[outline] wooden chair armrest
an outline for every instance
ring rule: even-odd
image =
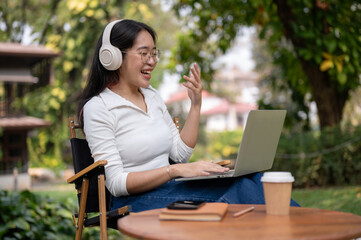
[[[95,169],[99,167],[104,167],[107,163],[107,161],[105,160],[98,160],[86,168],[69,178],[67,180],[68,183],[73,183],[80,178],[81,178],[86,174],[87,174]]]
[[[123,215],[129,214],[129,213],[132,209],[131,210],[131,206],[126,206],[119,208],[112,211],[109,211],[107,217],[111,218],[121,216],[125,216]]]

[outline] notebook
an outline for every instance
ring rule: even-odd
[[[183,181],[230,177],[236,177],[252,173],[271,169],[273,164],[280,136],[283,126],[286,114],[286,110],[251,110],[249,113],[243,134],[235,164],[234,169],[233,169],[226,173],[212,173],[207,176],[184,178],[176,178],[175,181]]]

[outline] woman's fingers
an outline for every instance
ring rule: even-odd
[[[194,63],[192,67],[191,68],[191,72],[195,77],[197,81],[200,81],[200,77],[201,73],[200,75],[200,70],[197,64]]]
[[[191,75],[193,75],[194,79],[197,83],[201,83],[201,76],[199,66],[198,68],[197,64],[193,64],[193,67],[191,67]]]
[[[182,84],[184,85],[184,86],[193,90],[200,90],[202,89],[199,84],[200,83],[198,83],[190,78],[186,76],[184,76],[184,78],[187,82]]]
[[[194,90],[198,90],[201,91],[202,89],[202,82],[199,76],[191,75],[191,77],[184,75],[183,78],[188,82],[183,85]],[[193,68],[192,71],[195,71]]]
[[[221,173],[229,171],[229,168],[226,168],[219,165],[211,162],[200,161],[195,163],[198,164],[201,169],[202,172],[207,174],[208,176],[210,172]]]
[[[201,84],[200,70],[197,64],[194,63],[191,67],[190,70],[190,76],[185,76],[187,75],[182,76],[188,81],[190,81],[194,84],[195,83],[199,83]]]
[[[226,168],[214,163],[210,162],[202,161],[197,161],[199,162],[195,162],[186,164],[177,164],[176,163],[177,167],[181,168],[180,172],[180,176],[184,177],[188,177],[205,176],[210,175],[210,173],[219,173],[228,172],[230,168]]]
[[[183,78],[187,81],[181,85],[185,86],[188,90],[188,96],[189,96],[191,100],[193,105],[200,105],[201,103],[202,93],[203,85],[202,87],[202,82],[200,76],[200,70],[196,63],[191,66],[190,72],[190,76],[188,76],[184,75]]]

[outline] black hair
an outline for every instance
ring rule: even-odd
[[[99,95],[107,86],[115,84],[119,81],[119,70],[111,71],[104,68],[100,62],[99,57],[99,51],[102,45],[102,40],[103,32],[98,40],[96,47],[90,72],[88,76],[86,87],[84,89],[81,96],[77,111],[78,120],[83,129],[83,115],[82,113],[84,105],[93,97]],[[110,37],[110,41],[113,46],[118,47],[122,51],[131,48],[134,44],[135,39],[142,30],[146,30],[152,37],[155,44],[156,42],[156,32],[149,26],[143,23],[132,20],[126,19],[119,22],[114,25],[111,31]],[[122,52],[123,58],[125,58],[125,54]]]

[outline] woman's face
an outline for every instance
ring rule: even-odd
[[[138,87],[147,88],[150,84],[151,74],[157,64],[156,60],[151,57],[149,58],[150,54],[155,52],[156,48],[152,36],[146,30],[142,30],[135,39],[133,47],[130,48],[125,51],[126,53],[121,67],[120,76],[120,82],[127,84],[132,88],[140,88]],[[149,53],[146,55],[144,54]]]

